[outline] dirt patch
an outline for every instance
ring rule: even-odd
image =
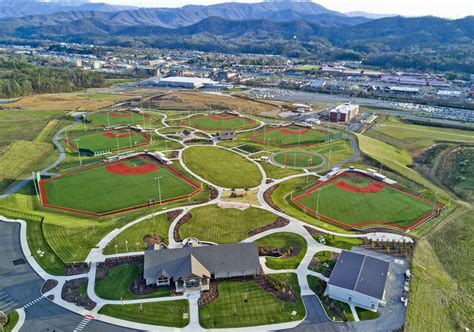
[[[41,290],[41,293],[44,294],[48,292],[54,288],[58,285],[58,281],[57,280],[49,279],[44,282],[44,283]]]
[[[148,173],[156,171],[160,169],[161,168],[157,165],[153,163],[149,163],[145,165],[133,167],[128,166],[126,163],[122,162],[120,163],[114,164],[106,166],[107,171],[117,174],[124,175],[136,175]]]
[[[265,191],[263,196],[266,203],[272,207],[274,209],[280,212],[284,212],[272,201],[271,197],[273,193],[279,186],[278,184],[276,185],[271,187]]]
[[[164,241],[163,237],[159,235],[153,234],[148,234],[144,236],[143,240],[147,245],[147,247],[150,246],[163,243]]]
[[[92,310],[97,304],[89,298],[87,294],[83,292],[85,286],[87,287],[88,278],[80,278],[78,279],[70,280],[65,283],[62,290],[62,299],[68,302],[73,303],[79,306],[83,307],[87,310]]]
[[[192,214],[188,212],[188,213],[183,216],[177,223],[173,232],[173,236],[175,241],[178,242],[182,242],[183,240],[180,235],[179,232],[179,228],[187,222],[192,219]]]
[[[88,273],[90,269],[90,267],[88,263],[82,262],[84,263],[69,263],[65,264],[66,274],[66,275],[70,276],[71,275],[75,275]]]
[[[178,210],[169,211],[166,213],[168,221],[172,222],[184,211],[181,209],[176,209]]]
[[[272,229],[284,227],[288,225],[289,224],[289,220],[285,218],[281,217],[278,217],[272,224],[255,229],[248,232],[248,236],[250,237],[255,235]]]
[[[179,151],[175,150],[174,149],[171,153],[171,158],[178,158],[179,156]]]
[[[285,248],[277,248],[269,246],[258,247],[259,256],[269,256],[276,257],[284,259],[289,259],[298,256],[301,250],[298,246],[290,245],[289,247]]]
[[[359,193],[375,193],[379,192],[385,188],[386,187],[382,184],[378,182],[373,182],[368,185],[364,187],[360,187],[354,186],[342,180],[340,180],[335,182],[335,185],[339,188],[347,191]]]

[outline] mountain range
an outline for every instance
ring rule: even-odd
[[[474,71],[474,16],[453,20],[431,17],[421,17],[411,18],[395,16],[372,19],[362,16],[345,15],[312,2],[274,1],[258,3],[228,3],[205,6],[190,5],[179,8],[123,8],[102,4],[90,3],[60,4],[58,8],[69,9],[47,14],[0,18],[0,41],[22,40],[27,41],[65,41],[112,46],[192,49],[221,52],[279,54],[295,57],[326,59],[343,59],[385,62],[397,66],[417,67],[421,63],[421,67],[438,68],[458,68]]]

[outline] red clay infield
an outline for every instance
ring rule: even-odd
[[[225,116],[211,115],[210,118],[214,120],[233,120],[237,117],[233,116]]]
[[[130,167],[123,162],[121,163],[115,164],[107,166],[106,167],[107,170],[113,173],[123,175],[131,175],[144,174],[155,171],[159,170],[160,168],[158,165],[151,163],[146,164],[146,165],[134,167]]]
[[[121,138],[133,136],[136,135],[132,132],[121,134],[117,134],[119,135],[112,133],[114,132],[105,132],[107,133],[103,133],[103,136],[111,138]]]
[[[293,131],[285,128],[281,128],[279,131],[282,133],[289,134],[293,135],[304,134],[308,133],[310,130],[308,129],[304,129],[297,131]]]
[[[335,182],[335,185],[340,188],[347,191],[361,193],[375,193],[379,192],[384,189],[384,185],[378,182],[373,182],[366,186],[361,188],[359,187],[354,186],[342,180],[340,180]]]
[[[111,115],[109,116],[116,117],[128,117],[132,116],[132,113],[118,113],[114,112],[109,114]]]

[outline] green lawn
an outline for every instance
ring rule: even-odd
[[[330,269],[332,269],[335,265],[335,261],[332,260],[333,254],[333,252],[329,251],[321,251],[316,253],[313,257],[317,259],[318,259],[319,263],[318,267],[312,268],[312,271],[320,273],[323,273],[326,269],[323,265],[324,263],[328,264]]]
[[[18,322],[19,318],[19,315],[17,311],[15,310],[8,315],[8,319],[7,323],[3,328],[2,332],[9,332],[13,331],[14,328]]]
[[[281,128],[280,127],[262,130],[251,137],[252,141],[263,143],[270,145],[283,146],[281,147],[301,146],[315,144],[325,142],[327,132],[323,131],[295,126],[289,126]]]
[[[258,124],[257,122],[251,119],[227,114],[217,114],[215,115],[195,115],[187,119],[181,120],[180,124],[196,128],[203,130],[233,130],[256,127]]]
[[[265,210],[254,208],[250,208],[243,210],[228,208],[223,209],[215,205],[210,205],[197,208],[191,210],[192,219],[180,227],[179,233],[182,238],[192,237],[196,237],[200,240],[221,243],[230,243],[239,242],[249,237],[248,232],[254,229],[265,226],[274,222],[277,218],[277,216]]]
[[[142,296],[135,295],[130,292],[130,287],[138,276],[143,274],[142,268],[137,265],[128,264],[124,265],[120,265],[113,268],[109,273],[106,278],[100,281],[95,283],[95,291],[98,297],[108,300],[124,300],[142,298],[147,298],[169,296],[171,295],[170,289],[164,287],[152,293]]]
[[[163,165],[156,162],[153,158],[140,156],[88,169],[75,173],[45,181],[43,183],[49,205],[90,212],[99,214],[147,204],[151,201],[159,203],[159,190],[156,178],[160,177],[161,200],[165,201],[191,194],[200,188],[196,185],[192,185]],[[152,167],[142,174],[120,174],[107,170],[111,167],[126,168],[126,171],[142,167]]]
[[[296,269],[299,265],[301,261],[306,253],[307,249],[307,245],[306,240],[302,237],[293,233],[283,232],[281,233],[277,233],[271,234],[257,240],[256,242],[258,246],[268,246],[276,248],[289,248],[290,246],[294,246],[299,247],[300,251],[297,256],[290,258],[286,258],[266,257],[266,264],[269,268],[278,270],[279,269]]]
[[[433,208],[433,204],[425,201],[387,185],[383,184],[384,188],[377,192],[355,192],[347,190],[338,186],[339,183],[348,184],[354,187],[363,187],[373,184],[382,184],[360,174],[357,174],[357,178],[350,178],[349,174],[340,176],[334,180],[325,184],[318,190],[294,198],[296,202],[307,208],[310,213],[314,213],[319,212],[320,215],[327,217],[337,222],[350,226],[362,226],[374,224],[392,224],[406,227],[414,223],[420,218],[431,212]],[[355,182],[361,182],[359,185]]]
[[[97,131],[67,138],[67,143],[76,151],[78,148],[91,150],[93,152],[108,150],[131,149],[139,145],[143,145],[148,143],[148,138],[142,133],[132,130],[127,130],[123,129],[121,130]],[[66,137],[62,138],[66,141]]]
[[[171,223],[164,213],[153,218],[142,221],[128,228],[124,231],[120,233],[107,245],[103,251],[103,253],[107,255],[111,254],[127,252],[127,245],[126,241],[128,241],[128,252],[138,251],[147,249],[147,245],[143,238],[147,235],[161,236],[166,244],[168,243],[168,233]],[[114,248],[116,244],[118,248]]]
[[[300,296],[296,303],[284,302],[271,293],[263,290],[262,288],[251,281],[246,282],[226,281],[218,283],[219,297],[208,305],[199,308],[200,324],[205,328],[231,328],[273,324],[300,320],[304,318],[305,314],[305,309]],[[271,275],[292,287],[299,294],[300,293],[296,275],[294,274]],[[293,311],[297,312],[296,316],[292,316]]]
[[[280,164],[285,165],[291,167],[299,167],[303,168],[310,167],[314,167],[320,165],[325,160],[319,155],[311,152],[301,151],[293,150],[295,151],[289,151],[278,153],[274,156],[275,161]]]
[[[149,303],[137,304],[113,305],[105,305],[99,310],[99,314],[101,314],[125,320],[146,324],[162,326],[182,328],[189,324],[189,302],[186,300],[177,300],[173,301],[169,301]]]
[[[250,161],[240,155],[221,148],[206,146],[194,146],[184,150],[183,159],[185,163],[194,173],[216,185],[227,188],[251,188],[256,187],[262,182],[262,175],[257,166]]]
[[[292,175],[299,174],[303,171],[301,170],[294,169],[288,168],[282,168],[275,165],[269,162],[259,162],[263,168],[268,178],[278,179],[286,177]]]
[[[380,313],[367,310],[362,308],[356,307],[357,314],[360,320],[369,320],[376,319],[380,317]]]

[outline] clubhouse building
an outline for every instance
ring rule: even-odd
[[[389,271],[389,262],[370,256],[348,251],[342,251],[332,272],[328,282],[325,294],[333,299],[351,304],[376,312],[380,303],[384,301],[385,287]]]
[[[195,246],[173,249],[146,250],[144,258],[144,276],[147,285],[168,286],[174,285],[177,292],[197,290],[205,291],[209,289],[210,280],[257,275],[261,273],[261,269],[259,261],[258,250],[256,243],[242,243],[204,246]]]

